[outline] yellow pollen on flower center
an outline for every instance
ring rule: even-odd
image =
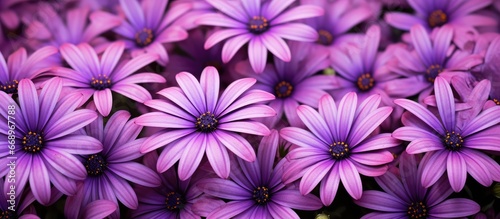
[[[135,35],[136,44],[143,47],[148,45],[152,43],[154,37],[153,32],[151,29],[147,28],[143,28],[142,30],[137,32]]]
[[[368,73],[364,74],[359,77],[358,76],[357,84],[358,88],[362,91],[366,91],[370,89],[374,86],[374,82],[375,82],[372,76]]]
[[[448,19],[446,13],[444,12],[440,9],[434,11],[429,15],[428,20],[429,26],[432,28],[443,25],[446,23]]]
[[[263,33],[269,29],[269,23],[267,19],[265,17],[261,16],[253,16],[250,20],[248,24],[248,29],[249,27],[250,32],[257,34]]]

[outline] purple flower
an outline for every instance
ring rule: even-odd
[[[448,24],[455,28],[455,27],[468,26],[497,26],[497,21],[489,17],[478,14],[472,14],[480,9],[484,8],[491,4],[494,0],[458,0],[442,0],[438,2],[417,0],[408,0],[409,5],[417,12],[413,15],[399,12],[391,12],[386,14],[385,19],[390,25],[403,30],[409,30],[414,24],[419,24],[429,30],[430,29]]]
[[[151,187],[156,187],[160,185],[160,179],[156,173],[145,166],[133,161],[142,156],[139,150],[140,145],[144,142],[145,138],[140,139],[136,139],[143,128],[135,124],[134,119],[129,121],[130,115],[127,111],[122,110],[115,113],[110,117],[105,126],[103,126],[103,117],[99,116],[97,120],[86,127],[82,132],[97,139],[103,146],[102,152],[96,153],[83,157],[78,163],[83,164],[88,175],[84,180],[76,195],[67,198],[65,208],[65,215],[69,218],[76,218],[84,212],[83,206],[86,206],[92,202],[98,200],[110,200],[118,207],[118,200],[129,209],[136,209],[138,206],[137,196],[128,181],[141,185]],[[114,211],[110,217],[118,219],[120,215],[119,211]]]
[[[283,115],[286,115],[287,121],[293,126],[304,126],[298,117],[296,109],[299,103],[316,107],[321,97],[326,94],[325,90],[331,90],[337,87],[333,76],[329,75],[314,75],[315,73],[324,69],[329,66],[328,51],[313,51],[308,44],[297,42],[292,42],[290,46],[292,53],[296,54],[289,63],[278,59],[274,59],[274,65],[268,65],[264,70],[264,74],[255,75],[248,61],[240,62],[235,68],[238,73],[247,76],[253,76],[257,79],[257,83],[254,88],[263,90],[274,94],[277,98],[267,104],[277,111],[277,116],[264,119],[265,124],[273,128],[281,119]]]
[[[140,5],[138,0],[120,0],[120,3],[127,20],[121,23],[123,24],[113,31],[126,38],[126,46],[131,49],[131,53],[133,57],[145,53],[157,54],[160,58],[156,61],[163,66],[167,64],[168,60],[168,55],[163,43],[169,43],[183,40],[188,37],[188,33],[181,27],[172,24],[177,18],[185,13],[191,8],[191,4],[179,4],[166,10],[169,0],[143,0]]]
[[[66,43],[76,44],[85,43],[89,43],[97,48],[100,46],[100,51],[104,50],[107,41],[103,37],[99,37],[99,35],[121,24],[121,18],[103,11],[96,11],[92,12],[86,7],[78,8],[66,11],[64,17],[58,14],[54,8],[48,4],[44,4],[38,7],[38,16],[29,23],[26,30],[27,42],[30,47],[36,49],[46,45],[50,45],[58,47]]]
[[[344,42],[353,40],[353,38],[357,38],[360,34],[353,34],[347,33],[350,29],[371,17],[373,13],[369,6],[366,4],[359,4],[354,7],[352,5],[352,1],[346,0],[333,1],[323,0],[301,0],[302,4],[313,4],[325,9],[324,15],[316,18],[305,19],[304,23],[315,29],[318,33],[318,38],[316,41],[317,44],[327,46],[334,45],[338,45]]]
[[[258,148],[257,160],[250,163],[238,158],[234,162],[239,168],[240,172],[232,171],[229,179],[209,178],[201,180],[198,186],[207,194],[230,201],[217,208],[208,215],[207,218],[231,218],[235,217],[242,218],[300,218],[292,209],[307,210],[319,210],[322,206],[320,200],[312,194],[302,195],[296,187],[286,187],[282,182],[281,177],[283,173],[283,165],[286,160],[283,160],[274,166],[274,160],[278,149],[279,135],[276,130],[272,130],[270,135],[263,138]]]
[[[360,173],[369,176],[379,176],[386,172],[388,163],[393,160],[393,156],[386,148],[396,146],[400,143],[388,134],[376,134],[370,135],[392,112],[392,107],[383,107],[377,108],[381,100],[380,95],[374,95],[369,97],[359,105],[356,93],[351,92],[342,98],[338,107],[331,96],[327,95],[323,96],[319,103],[319,112],[308,106],[302,105],[297,108],[298,115],[305,124],[309,130],[293,127],[283,128],[280,133],[283,138],[299,147],[290,151],[286,158],[291,162],[286,168],[283,176],[285,183],[289,183],[301,177],[300,190],[301,194],[309,194],[320,181],[320,196],[324,205],[329,206],[334,199],[341,180],[349,195],[355,199],[360,199],[362,192]]]
[[[438,117],[418,103],[405,99],[396,100],[395,103],[410,112],[403,114],[402,120],[404,127],[399,128],[393,132],[393,137],[410,142],[406,150],[410,154],[417,154],[426,152],[421,163],[422,169],[422,185],[427,188],[434,184],[446,171],[452,188],[457,192],[464,187],[468,173],[477,181],[484,186],[489,186],[493,181],[500,181],[500,165],[480,150],[500,151],[498,144],[500,137],[491,133],[498,133],[500,120],[500,106],[489,108],[461,126],[457,126],[455,102],[450,85],[442,77],[437,77],[435,83],[435,92],[437,107],[439,113]]]
[[[277,57],[286,62],[290,61],[291,57],[291,53],[288,46],[283,38],[296,41],[312,42],[318,39],[318,34],[314,29],[304,24],[293,22],[291,21],[323,15],[324,12],[322,8],[310,5],[304,5],[298,6],[286,11],[283,11],[295,1],[293,0],[273,0],[265,2],[261,5],[261,0],[240,0],[236,1],[216,0],[208,0],[206,1],[222,13],[208,13],[197,20],[198,24],[217,26],[227,28],[217,31],[209,37],[205,43],[205,48],[207,49],[224,40],[229,39],[223,46],[222,55],[223,62],[228,62],[240,48],[248,42],[248,54],[251,65],[255,72],[262,73],[266,64],[268,50]]]
[[[26,78],[27,79],[36,80],[40,74],[49,70],[50,62],[46,62],[47,58],[53,54],[57,53],[57,48],[49,46],[38,50],[28,57],[26,49],[22,48],[19,49],[9,56],[6,63],[4,56],[0,53],[0,90],[4,92],[9,94],[13,94],[18,92],[19,81]]]
[[[434,38],[431,38],[422,25],[416,25],[411,28],[410,35],[412,43],[415,49],[410,52],[403,49],[395,51],[396,55],[400,64],[401,70],[397,72],[406,77],[406,80],[400,80],[401,85],[398,92],[406,94],[408,97],[419,94],[420,101],[432,92],[434,80],[438,75],[450,79],[454,76],[468,77],[469,73],[464,72],[469,70],[473,67],[482,63],[483,59],[481,55],[475,54],[471,55],[467,52],[461,51],[451,47],[451,41],[453,37],[453,29],[447,25],[435,30]],[[453,54],[449,51],[453,48]]]
[[[472,215],[480,211],[480,206],[475,202],[471,200],[463,198],[457,198],[447,199],[453,192],[446,180],[443,176],[435,185],[428,188],[423,187],[420,181],[420,173],[422,166],[417,166],[417,160],[414,156],[402,153],[399,166],[399,174],[395,174],[389,171],[385,174],[374,179],[385,192],[373,190],[365,191],[361,199],[354,201],[357,205],[378,211],[370,213],[362,217],[363,219],[374,218],[460,218]]]
[[[76,110],[77,104],[81,101],[82,95],[77,93],[62,95],[62,79],[55,77],[47,82],[38,94],[34,84],[28,79],[24,79],[19,82],[18,92],[19,96],[19,105],[6,93],[0,91],[0,104],[4,106],[2,116],[6,124],[8,120],[15,122],[15,136],[13,153],[16,157],[16,178],[15,187],[18,192],[23,189],[28,181],[34,196],[40,204],[49,205],[51,197],[51,184],[66,195],[73,195],[76,191],[75,180],[83,180],[87,175],[84,167],[74,155],[98,153],[102,150],[102,144],[92,137],[72,133],[95,120],[98,116],[95,112],[86,109]],[[0,166],[6,166],[9,162],[9,149],[6,145],[0,148],[1,153]],[[8,134],[7,129],[2,129],[1,134],[2,142],[8,143]],[[7,168],[3,168],[0,172],[1,177],[7,174]],[[7,118],[8,116],[15,117],[15,120]]]
[[[180,180],[186,180],[194,173],[206,152],[209,162],[219,177],[228,178],[230,169],[229,158],[226,148],[246,161],[251,162],[255,160],[255,153],[248,141],[237,133],[244,133],[256,135],[269,135],[269,129],[261,123],[249,120],[255,118],[276,116],[276,112],[272,108],[258,103],[274,99],[274,95],[258,90],[248,90],[251,86],[255,84],[256,80],[252,78],[247,78],[234,81],[219,97],[219,76],[217,70],[213,67],[206,67],[202,73],[200,83],[191,73],[183,72],[177,74],[176,79],[180,87],[169,87],[157,93],[165,97],[170,101],[159,99],[146,101],[145,105],[160,111],[144,114],[137,119],[135,123],[145,126],[166,128],[151,136],[141,147],[141,152],[146,153],[163,146],[168,145],[161,153],[157,164],[157,171],[163,173],[179,160],[178,171]]]
[[[206,195],[203,195],[202,191],[195,186],[205,175],[201,171],[197,171],[192,177],[184,181],[178,179],[177,172],[173,167],[160,175],[161,183],[160,187],[151,188],[140,186],[136,186],[135,191],[138,194],[139,204],[138,208],[132,212],[132,218],[142,218],[146,219],[153,218],[201,218],[196,211],[195,203],[202,202],[210,202],[212,206],[218,206],[224,203],[223,201],[217,200]],[[145,165],[152,169],[155,169],[158,158],[158,154],[154,151],[145,155],[144,158]],[[203,206],[209,208],[211,206]]]
[[[87,44],[81,44],[77,46],[70,44],[65,44],[61,46],[61,53],[64,58],[72,68],[56,67],[53,73],[57,76],[63,77],[65,85],[75,88],[84,94],[84,103],[92,96],[97,109],[101,115],[106,116],[110,113],[113,104],[112,91],[116,92],[133,100],[141,103],[151,99],[151,94],[137,83],[162,83],[166,80],[161,76],[155,73],[147,73],[133,74],[138,70],[150,63],[156,60],[159,56],[152,54],[142,54],[130,60],[120,62],[124,49],[124,43],[119,41],[112,44],[104,51],[103,55],[99,58],[93,48]]]
[[[399,87],[398,80],[394,80],[400,76],[391,71],[391,67],[395,66],[394,62],[390,62],[394,59],[394,50],[397,50],[397,46],[389,47],[386,52],[382,53],[378,52],[379,45],[381,37],[381,31],[379,25],[373,25],[367,30],[366,34],[362,37],[358,43],[352,44],[343,48],[338,47],[330,50],[330,59],[333,69],[339,73],[336,79],[338,84],[337,89],[330,92],[335,99],[339,99],[349,92],[356,92],[359,96],[361,101],[374,94],[381,95],[383,104],[388,106],[392,105],[392,97],[399,95],[394,91],[394,87]]]

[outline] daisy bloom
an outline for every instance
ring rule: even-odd
[[[118,200],[129,209],[136,209],[138,206],[138,200],[136,195],[128,181],[141,185],[151,187],[156,187],[160,185],[160,179],[154,171],[141,164],[133,161],[142,156],[139,150],[140,145],[144,142],[144,138],[140,139],[136,139],[143,128],[134,123],[134,119],[130,120],[130,113],[126,111],[120,110],[112,115],[104,126],[102,116],[86,127],[82,132],[97,139],[103,146],[102,152],[96,153],[83,157],[79,163],[84,165],[88,176],[85,178],[76,195],[67,198],[65,208],[65,215],[69,218],[75,218],[84,211],[83,207],[89,205],[91,202],[99,200],[110,200],[118,207]],[[109,216],[112,218],[120,218],[120,211],[115,211]]]
[[[286,160],[284,159],[275,166],[274,161],[278,149],[279,135],[276,130],[272,130],[270,135],[263,138],[258,147],[257,161],[253,162],[246,162],[238,157],[234,162],[241,171],[235,172],[231,172],[229,179],[209,178],[201,180],[198,185],[205,193],[223,199],[230,201],[213,210],[206,219],[225,218],[300,218],[292,209],[309,210],[317,210],[322,207],[321,200],[312,194],[302,195],[297,188],[292,186],[288,187],[282,183],[281,178],[283,171],[283,165]]]
[[[278,116],[264,119],[265,124],[273,128],[282,118],[284,114],[288,122],[293,126],[304,126],[297,115],[296,108],[301,104],[305,104],[311,106],[317,106],[320,98],[326,94],[326,90],[332,90],[337,87],[336,81],[332,75],[314,75],[329,66],[328,52],[322,50],[312,53],[310,45],[305,43],[297,42],[290,42],[291,51],[296,55],[292,57],[291,61],[287,62],[277,59],[274,60],[274,65],[268,64],[264,70],[264,74],[256,75],[248,61],[241,62],[236,65],[235,71],[243,75],[257,78],[257,83],[254,87],[274,94],[278,98],[269,102],[269,106],[276,110]]]
[[[137,209],[132,212],[132,218],[148,219],[151,218],[201,218],[196,211],[195,205],[200,202],[210,202],[209,206],[204,205],[205,209],[203,210],[209,210],[221,205],[224,202],[203,194],[202,190],[196,187],[196,184],[208,174],[198,170],[192,177],[184,181],[179,180],[177,172],[175,168],[171,168],[163,173],[159,174],[161,181],[161,186],[154,188],[146,187],[138,185],[135,187],[135,191],[138,195],[139,205]],[[144,156],[144,162],[146,166],[152,169],[156,169],[156,164],[158,160],[158,155],[154,150]]]
[[[133,57],[146,53],[155,54],[159,56],[158,63],[164,66],[168,61],[168,55],[163,43],[168,43],[180,41],[187,38],[188,34],[184,29],[177,25],[172,25],[172,23],[191,8],[191,4],[176,4],[175,7],[170,7],[167,11],[168,0],[142,0],[140,4],[137,0],[120,0],[120,4],[122,8],[127,20],[121,23],[122,25],[114,29],[116,33],[124,37],[128,49],[130,49]]]
[[[453,28],[467,26],[473,27],[482,26],[497,26],[497,21],[492,18],[480,14],[475,12],[490,5],[494,0],[442,0],[438,2],[417,0],[408,0],[408,4],[417,12],[413,15],[399,12],[390,12],[385,15],[385,20],[391,25],[399,29],[408,30],[416,24],[419,24],[428,30],[448,24]]]
[[[330,95],[323,96],[319,103],[319,112],[308,106],[302,105],[297,108],[297,114],[309,130],[293,127],[285,127],[279,132],[284,139],[298,147],[291,150],[287,156],[291,163],[285,167],[285,172],[283,176],[285,183],[290,183],[301,177],[299,190],[303,194],[309,194],[320,182],[320,196],[323,204],[327,206],[332,203],[337,192],[340,181],[353,199],[359,199],[362,194],[362,185],[360,175],[377,176],[384,174],[388,168],[386,164],[394,159],[393,155],[385,149],[396,146],[400,143],[388,134],[371,134],[392,112],[392,107],[383,107],[377,108],[381,100],[380,95],[372,95],[358,105],[358,98],[356,93],[352,92],[345,95],[341,100],[338,106]]]
[[[87,175],[84,165],[74,156],[97,153],[102,150],[102,144],[92,137],[73,133],[95,120],[98,116],[95,112],[85,109],[75,110],[83,96],[79,93],[62,95],[62,82],[60,78],[55,77],[47,82],[39,93],[32,81],[28,79],[20,80],[18,89],[19,105],[5,92],[0,92],[0,104],[10,108],[4,107],[2,114],[3,121],[10,121],[15,123],[14,139],[8,139],[8,129],[2,129],[0,135],[5,145],[0,148],[0,164],[5,167],[9,162],[9,149],[7,142],[15,145],[14,153],[17,157],[16,162],[15,188],[18,193],[28,182],[36,200],[43,205],[49,205],[51,197],[51,184],[66,195],[73,195],[76,191],[76,181],[85,179]],[[2,177],[7,174],[8,169],[4,168],[0,173]],[[15,115],[15,121],[7,117]]]
[[[453,36],[453,30],[450,26],[446,25],[435,30],[432,38],[422,25],[414,25],[410,31],[410,35],[414,50],[410,51],[403,49],[396,50],[395,53],[401,69],[397,72],[408,79],[401,81],[400,92],[405,93],[409,96],[419,94],[419,101],[427,96],[432,92],[434,80],[438,75],[450,79],[454,76],[461,76],[466,77],[471,74],[466,72],[483,62],[483,57],[478,54],[470,54],[452,47],[451,43]]]
[[[385,192],[373,190],[364,191],[362,198],[354,201],[356,204],[377,211],[363,216],[362,219],[392,218],[460,218],[472,215],[480,211],[480,206],[475,202],[471,200],[463,198],[448,198],[453,192],[451,188],[443,176],[435,185],[428,188],[423,187],[420,181],[419,171],[421,170],[421,165],[418,165],[417,160],[414,155],[410,155],[403,152],[400,159],[399,169],[396,174],[389,171],[385,174],[374,179]]]
[[[262,73],[265,67],[268,50],[277,57],[286,62],[290,61],[291,57],[291,53],[287,44],[283,39],[308,42],[312,42],[318,39],[318,34],[314,29],[304,24],[292,21],[301,19],[315,17],[323,15],[324,11],[322,8],[311,5],[302,5],[286,10],[295,0],[272,0],[261,3],[261,0],[239,0],[235,1],[217,0],[207,0],[214,8],[218,9],[221,13],[208,13],[200,17],[197,21],[198,24],[222,27],[224,28],[212,34],[205,43],[205,50],[224,40],[228,39],[225,43],[222,50],[222,58],[223,62],[228,62],[242,46],[248,43],[248,56],[252,67],[256,73]]]
[[[166,145],[159,157],[156,170],[162,174],[179,160],[178,171],[180,180],[186,180],[192,175],[199,165],[205,153],[211,166],[220,177],[225,178],[229,176],[230,169],[228,149],[236,155],[249,162],[253,162],[255,158],[255,153],[249,142],[238,134],[243,133],[258,135],[269,135],[269,129],[260,122],[253,121],[249,119],[276,116],[275,111],[268,106],[258,103],[275,99],[272,94],[259,90],[248,90],[252,86],[257,81],[251,77],[233,81],[219,97],[219,75],[215,67],[207,67],[202,72],[200,82],[190,73],[184,72],[177,74],[176,79],[180,87],[170,87],[162,90],[158,93],[169,100],[157,99],[148,101],[144,104],[159,111],[144,114],[136,119],[136,123],[144,126],[165,128],[146,139],[141,148],[141,152],[146,153]]]
[[[159,56],[152,54],[143,54],[132,59],[120,61],[125,47],[123,42],[120,41],[110,44],[99,59],[95,50],[89,45],[84,43],[77,46],[70,44],[65,44],[61,46],[61,52],[62,56],[72,68],[55,67],[53,74],[63,78],[65,86],[69,86],[84,94],[84,103],[93,95],[93,100],[99,113],[104,116],[108,116],[111,110],[113,104],[112,91],[116,92],[133,100],[141,103],[152,98],[150,93],[144,88],[136,84],[139,83],[164,83],[165,79],[162,76],[155,73],[145,73],[133,74],[138,70],[150,63],[154,62]]]
[[[434,88],[437,107],[439,114],[437,116],[423,106],[413,101],[405,99],[399,99],[394,102],[409,112],[403,115],[402,120],[404,127],[399,128],[393,132],[393,137],[402,140],[411,142],[405,150],[410,154],[418,154],[426,152],[421,163],[422,167],[422,174],[421,182],[423,186],[427,188],[435,184],[442,175],[447,172],[449,182],[455,192],[461,191],[465,185],[468,173],[483,186],[490,186],[493,181],[500,181],[500,165],[494,160],[485,154],[482,150],[491,151],[500,151],[498,144],[500,137],[494,133],[498,132],[500,126],[494,126],[500,124],[500,106],[496,106],[483,111],[478,115],[461,125],[457,126],[457,120],[455,100],[450,85],[442,77],[437,77]]]

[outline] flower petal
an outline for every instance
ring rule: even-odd
[[[198,167],[205,153],[207,142],[206,144],[207,139],[205,134],[198,134],[197,137],[193,138],[188,144],[184,150],[179,160],[178,172],[180,180],[184,181],[191,177]]]
[[[95,105],[100,114],[104,116],[104,117],[108,116],[111,111],[111,110],[113,103],[111,89],[107,88],[103,90],[96,91],[93,96]]]
[[[446,162],[448,154],[448,150],[440,150],[442,151],[429,152],[425,154],[420,164],[423,168],[419,168],[419,174],[421,174],[421,179],[422,185],[426,188],[431,186],[442,176],[446,169]]]
[[[324,179],[325,175],[331,170],[334,165],[337,165],[331,160],[325,160],[316,163],[312,166],[308,167],[300,182],[300,186],[299,187],[300,193],[304,195],[308,194],[317,186],[320,181]]]
[[[266,34],[261,37],[262,42],[267,49],[273,54],[280,59],[286,62],[290,61],[291,59],[291,53],[289,48],[285,41],[276,35],[272,34]]]
[[[200,115],[207,112],[204,92],[203,92],[202,88],[196,78],[191,74],[187,72],[181,72],[176,75],[176,80],[185,95],[196,109],[197,109]]]
[[[465,161],[460,154],[460,153],[455,152],[451,152],[448,157],[447,160],[447,168],[448,178],[451,186],[455,192],[457,192],[461,191],[465,184],[467,176],[467,166],[465,162]]]
[[[218,130],[214,132],[214,133],[218,140],[237,156],[241,158],[246,161],[251,162],[255,161],[256,157],[255,153],[249,142],[238,134],[230,133],[220,130]]]
[[[443,150],[445,149],[442,141],[439,140],[434,138],[420,138],[415,140],[414,140],[410,143],[406,149],[406,152],[410,154],[415,154],[439,150]]]
[[[431,211],[429,211],[429,216],[433,217],[446,218],[457,218],[464,217],[476,214],[480,211],[480,206],[475,202],[471,200],[462,198],[456,198],[450,199],[444,201],[438,205],[433,207]]]
[[[38,119],[39,121],[40,106],[39,99],[36,88],[32,81],[28,79],[24,79],[19,82],[19,87],[18,91],[19,97],[19,105],[21,109],[22,116],[26,123],[29,129],[33,129],[37,127]],[[50,89],[46,88],[44,89]]]
[[[97,114],[94,110],[82,109],[67,114],[63,116],[58,120],[52,123],[48,123],[45,130],[45,136],[46,140],[50,140],[58,138],[69,134],[89,124],[97,118]]]
[[[47,163],[49,164],[62,174],[67,177],[76,180],[83,180],[86,178],[87,174],[86,170],[81,161],[72,155],[47,148],[40,152],[42,152]]]
[[[220,142],[216,140],[213,135],[207,135],[207,145],[206,152],[207,158],[210,164],[217,175],[222,178],[226,179],[229,177],[230,169],[230,164],[229,155],[225,147],[219,143]]]
[[[436,131],[436,132],[441,133],[445,133],[445,131],[439,120],[427,109],[425,108],[421,105],[413,101],[405,99],[396,99],[398,100],[394,100],[394,103],[404,108],[410,112],[428,125]]]
[[[145,166],[141,164],[133,162],[127,162],[125,163],[110,163],[108,167],[112,171],[117,175],[129,181],[143,186],[152,187],[157,187],[161,185],[161,181],[157,173]],[[137,172],[141,173],[139,177],[136,173]]]
[[[361,179],[359,173],[356,168],[356,167],[352,162],[345,160],[340,162],[339,163],[339,172],[340,178],[346,190],[350,195],[352,197],[357,200],[361,198],[362,192],[362,186]]]
[[[248,200],[252,196],[251,192],[241,187],[233,181],[224,179],[216,178],[206,178],[197,183],[197,187],[199,187],[205,193],[209,195],[224,199],[233,200]]]
[[[207,111],[211,112],[215,112],[215,108],[217,104],[219,93],[220,83],[219,74],[216,68],[212,66],[207,66],[209,67],[204,68],[201,74],[200,81],[200,85],[204,94],[206,95],[206,105]]]
[[[29,178],[31,190],[37,201],[44,205],[48,205],[50,201],[51,194],[49,174],[48,173],[44,162],[40,156],[33,156],[33,164],[31,167]]]
[[[250,42],[248,48],[248,54],[249,60],[253,69],[255,73],[259,74],[263,72],[267,61],[267,52],[268,52],[262,41],[261,37],[255,37],[250,40]]]

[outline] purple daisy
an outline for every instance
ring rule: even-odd
[[[359,104],[357,94],[352,92],[342,98],[338,107],[332,97],[328,95],[323,96],[319,103],[319,112],[308,106],[302,105],[297,108],[297,114],[309,130],[293,127],[283,128],[280,133],[283,138],[298,147],[290,151],[286,158],[291,161],[285,168],[285,172],[283,176],[285,183],[290,183],[301,177],[300,190],[301,194],[308,194],[320,183],[320,196],[323,204],[327,206],[331,204],[337,192],[340,181],[353,199],[359,199],[362,194],[362,186],[360,174],[368,176],[378,176],[384,174],[388,168],[386,164],[394,159],[393,155],[385,149],[399,145],[399,141],[393,138],[387,133],[370,135],[392,112],[392,107],[383,107],[377,108],[381,100],[380,95],[372,95]]]
[[[284,114],[288,122],[293,126],[304,126],[298,117],[296,109],[300,104],[304,104],[316,107],[321,97],[326,94],[325,90],[331,90],[337,87],[334,77],[330,75],[313,75],[317,72],[327,68],[329,64],[328,51],[318,51],[313,53],[310,45],[299,42],[292,42],[290,45],[291,51],[294,55],[289,63],[278,59],[274,59],[274,66],[270,64],[266,67],[263,74],[255,75],[248,61],[241,62],[235,67],[236,72],[246,76],[253,76],[257,79],[257,83],[254,88],[263,90],[274,94],[278,98],[268,103],[277,112],[277,116],[264,119],[265,124],[273,128],[281,119]]]
[[[141,103],[152,98],[150,93],[144,88],[136,84],[139,83],[164,83],[165,79],[162,76],[155,73],[145,73],[133,74],[138,70],[156,60],[159,56],[152,54],[142,54],[130,60],[120,62],[125,47],[123,42],[119,41],[110,45],[99,59],[95,50],[89,45],[84,43],[77,46],[70,44],[65,44],[61,46],[61,53],[64,58],[72,68],[56,67],[53,74],[62,77],[66,86],[72,87],[84,94],[84,103],[93,95],[93,100],[100,114],[107,117],[110,112],[113,104],[112,91],[116,92],[133,100]]]
[[[311,194],[303,195],[299,192],[297,188],[292,186],[288,187],[283,184],[281,179],[283,172],[283,164],[287,161],[284,159],[274,166],[274,162],[278,148],[279,136],[277,130],[272,130],[270,135],[263,138],[258,147],[257,161],[253,162],[245,162],[244,160],[237,158],[233,160],[240,171],[232,171],[229,179],[209,178],[201,180],[198,185],[205,193],[229,201],[225,204],[217,208],[207,216],[208,219],[215,218],[231,218],[235,217],[242,218],[300,218],[292,209],[307,210],[319,210],[322,206],[321,201],[315,196]]]
[[[78,163],[83,164],[88,175],[84,180],[82,185],[76,195],[67,198],[65,208],[65,215],[69,218],[75,218],[82,213],[83,207],[77,206],[86,206],[92,202],[98,200],[110,200],[118,207],[118,200],[128,208],[135,209],[139,206],[137,196],[132,187],[127,181],[137,184],[150,187],[156,187],[160,185],[160,179],[156,173],[147,167],[134,161],[143,155],[138,151],[145,138],[136,139],[143,127],[135,124],[134,119],[129,121],[130,115],[127,111],[119,110],[110,117],[105,126],[103,126],[103,117],[99,115],[98,119],[85,128],[82,132],[97,139],[103,146],[102,152],[96,153],[83,157]],[[120,211],[114,211],[110,217],[113,218],[120,218]]]
[[[404,127],[399,128],[393,132],[393,137],[402,140],[411,141],[406,150],[409,154],[417,154],[426,152],[421,163],[422,167],[422,185],[427,188],[434,184],[446,171],[452,188],[457,192],[464,187],[468,173],[483,186],[489,186],[493,181],[500,181],[500,165],[494,160],[482,152],[482,150],[493,151],[500,151],[498,144],[500,136],[493,134],[500,130],[500,116],[500,106],[496,106],[483,111],[478,115],[466,122],[462,126],[458,126],[454,96],[450,86],[443,78],[437,77],[435,83],[435,95],[439,116],[435,115],[423,106],[410,100],[404,99],[399,99],[394,102],[405,109],[410,113],[403,114],[402,120]]]
[[[482,56],[477,54],[470,55],[469,53],[452,48],[451,41],[453,37],[453,30],[450,26],[446,25],[436,30],[433,38],[431,38],[422,25],[414,25],[410,31],[410,35],[414,50],[410,52],[404,49],[400,49],[395,51],[396,56],[399,62],[400,68],[398,73],[406,77],[406,80],[400,80],[399,93],[404,93],[407,97],[419,94],[420,101],[432,92],[435,78],[439,75],[451,80],[452,76],[461,76],[466,77],[470,74],[465,72],[483,62]]]
[[[362,22],[365,21],[371,17],[373,13],[370,7],[366,4],[359,4],[354,7],[352,5],[352,1],[346,0],[331,1],[325,0],[301,0],[301,4],[313,4],[325,9],[324,15],[316,18],[305,19],[304,23],[315,29],[318,33],[318,38],[316,41],[317,44],[329,47],[341,44],[342,42],[351,41],[359,36],[361,34],[348,34],[347,32],[352,28]]]
[[[158,63],[164,66],[168,61],[168,57],[166,49],[162,44],[180,41],[188,38],[188,33],[182,28],[176,25],[172,25],[172,23],[191,8],[191,4],[176,4],[175,7],[171,7],[166,11],[169,0],[142,0],[141,4],[136,0],[120,0],[120,4],[127,19],[127,21],[122,22],[122,25],[114,29],[114,31],[125,38],[127,48],[131,49],[131,53],[133,57],[146,53],[157,54],[159,57]]]
[[[394,92],[394,87],[399,88],[399,80],[394,80],[401,76],[391,71],[391,67],[397,65],[391,60],[394,60],[394,52],[399,46],[391,46],[383,53],[378,52],[381,36],[381,31],[379,25],[373,25],[367,30],[366,34],[362,37],[358,43],[353,44],[340,48],[330,49],[330,59],[333,69],[339,73],[336,79],[338,84],[337,89],[330,92],[335,99],[339,99],[349,92],[356,92],[359,96],[361,101],[370,96],[376,94],[381,95],[383,104],[387,106],[391,106],[393,96],[398,97],[399,93]]]
[[[145,114],[136,119],[137,124],[150,127],[159,127],[164,129],[149,137],[141,147],[141,152],[146,153],[167,145],[160,155],[156,170],[162,174],[179,160],[178,170],[179,178],[184,181],[189,178],[197,168],[206,152],[209,163],[220,177],[227,178],[230,172],[229,155],[226,148],[246,161],[251,162],[255,160],[255,153],[248,141],[237,133],[244,133],[256,135],[269,135],[269,129],[260,122],[253,121],[249,119],[275,116],[276,112],[268,106],[258,103],[275,99],[272,94],[259,90],[248,90],[257,81],[252,78],[246,78],[234,81],[219,97],[219,75],[215,67],[206,67],[202,73],[199,83],[191,73],[183,72],[177,74],[176,79],[180,87],[171,87],[164,89],[158,93],[170,101],[159,99],[147,101],[143,104],[160,111]]]
[[[421,165],[418,166],[416,157],[403,152],[400,159],[399,170],[396,174],[389,171],[385,174],[374,179],[385,192],[373,190],[364,191],[361,199],[355,201],[355,203],[363,207],[378,211],[370,213],[362,217],[362,219],[391,218],[460,218],[472,215],[480,211],[480,206],[475,202],[471,200],[463,198],[448,198],[453,192],[444,176],[435,185],[428,188],[423,187],[420,181],[420,177]]]
[[[84,180],[87,174],[84,167],[74,155],[99,153],[102,149],[102,144],[92,137],[76,134],[74,132],[95,120],[98,116],[95,112],[85,109],[75,110],[83,95],[77,93],[62,95],[62,79],[55,77],[47,82],[38,94],[34,84],[28,79],[21,80],[18,87],[19,105],[6,93],[0,91],[0,103],[4,106],[2,118],[6,125],[8,120],[15,122],[15,139],[8,139],[8,129],[1,129],[2,146],[0,150],[0,165],[5,166],[9,163],[9,156],[16,156],[16,176],[15,187],[17,191],[22,190],[28,181],[34,196],[40,204],[49,205],[51,197],[51,184],[55,186],[58,190],[67,195],[73,195],[76,191],[76,180]],[[7,168],[3,168],[0,173],[2,177],[7,174]],[[9,146],[13,142],[16,148],[9,153]],[[10,117],[15,117],[15,121]]]
[[[478,27],[479,26],[497,26],[497,21],[492,18],[478,14],[473,13],[490,5],[494,0],[442,0],[438,2],[417,0],[408,0],[408,2],[412,8],[416,11],[416,14],[412,15],[400,12],[390,12],[385,15],[385,19],[390,25],[403,30],[410,30],[411,27],[417,24],[420,24],[428,30],[448,24],[453,27],[470,26]]]
[[[285,11],[295,0],[272,0],[261,3],[261,0],[240,0],[236,1],[216,0],[208,0],[206,1],[222,13],[208,13],[197,20],[197,24],[216,26],[227,28],[217,31],[209,37],[205,43],[205,48],[207,49],[224,40],[229,39],[224,45],[222,51],[222,58],[223,62],[228,62],[241,47],[248,42],[248,54],[251,65],[255,72],[262,73],[266,64],[268,50],[277,57],[286,62],[290,61],[291,57],[291,53],[287,44],[283,39],[308,42],[312,42],[318,39],[318,34],[314,29],[302,23],[292,22],[301,19],[314,17],[323,15],[324,12],[322,8],[311,5],[301,5]]]
[[[146,219],[153,218],[201,218],[196,211],[195,203],[204,202],[210,202],[210,206],[204,206],[210,209],[214,206],[219,206],[225,202],[209,197],[203,194],[201,190],[195,186],[206,174],[202,174],[202,172],[198,171],[190,178],[184,181],[179,180],[177,172],[173,167],[160,175],[161,181],[161,187],[151,188],[140,186],[136,186],[135,190],[138,195],[139,201],[139,205],[137,209],[132,212],[132,218],[142,218]],[[152,169],[155,169],[158,158],[158,154],[154,151],[145,155],[144,158],[145,165]]]
[[[6,63],[4,56],[0,53],[0,90],[8,94],[13,94],[18,92],[19,81],[26,78],[27,79],[36,80],[39,75],[44,72],[48,71],[51,64],[50,62],[46,62],[47,58],[56,53],[57,53],[57,48],[49,46],[40,49],[35,52],[28,57],[26,49],[22,48],[19,49],[9,56]]]
[[[36,8],[39,10],[37,18],[29,23],[26,30],[27,43],[32,49],[37,49],[45,45],[50,45],[58,47],[65,43],[77,44],[84,43],[88,43],[94,46],[101,47],[101,52],[105,47],[100,46],[107,44],[107,41],[99,35],[121,24],[121,20],[119,17],[103,11],[98,11],[90,12],[89,8],[85,7],[73,9],[66,12],[64,17],[58,14],[54,8],[48,4],[44,4]]]

